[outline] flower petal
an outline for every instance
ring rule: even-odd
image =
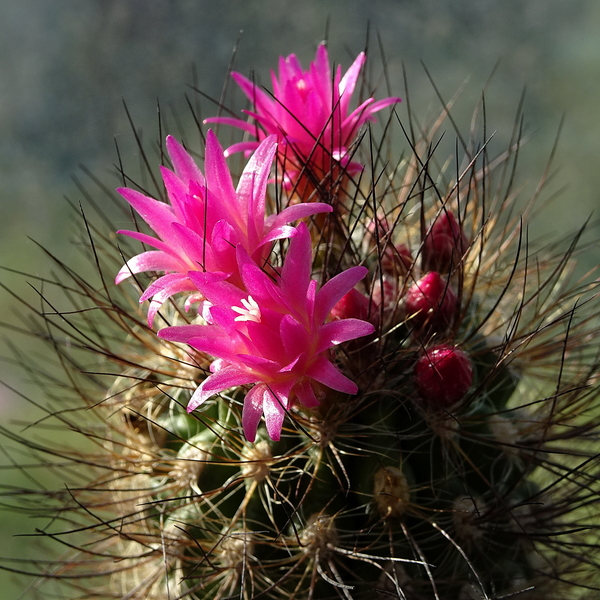
[[[337,275],[324,284],[322,288],[317,293],[314,319],[316,323],[323,323],[327,318],[335,304],[361,280],[365,277],[368,271],[364,266],[356,266],[348,269]]]
[[[357,386],[326,358],[320,355],[307,370],[306,374],[313,379],[335,390],[349,394],[356,394],[358,390]]]
[[[285,385],[272,385],[268,387],[265,386],[265,391],[263,397],[263,410],[266,428],[269,435],[272,440],[276,441],[280,440],[282,426],[289,403],[289,394],[293,381]]]
[[[118,188],[117,191],[139,214],[146,222],[158,235],[162,240],[167,241],[170,236],[170,225],[175,220],[175,216],[171,207],[164,203],[149,197],[135,190],[127,188]]]
[[[242,415],[242,424],[245,437],[250,442],[254,442],[256,437],[256,433],[259,422],[263,412],[263,399],[266,388],[263,383],[254,386],[247,394],[244,400]]]
[[[300,383],[295,386],[294,390],[299,402],[304,406],[308,408],[314,408],[320,405],[320,403],[315,394],[312,386],[309,380],[305,378]]]
[[[161,251],[146,251],[131,258],[127,262],[120,270],[115,279],[115,283],[118,284],[132,275],[147,271],[177,271],[181,266],[181,262],[174,257],[166,254]]]
[[[216,136],[212,130],[208,130],[206,138],[205,167],[206,184],[211,191],[218,194],[223,205],[230,211],[235,212],[238,208],[238,203],[232,181],[230,172],[224,157],[224,152]]]
[[[331,347],[341,343],[371,334],[376,330],[372,324],[362,320],[351,318],[328,322],[321,326],[319,330],[319,343],[317,347],[316,353],[320,353]]]
[[[189,402],[186,411],[190,413],[212,396],[218,393],[237,386],[249,384],[255,382],[255,378],[250,374],[234,366],[226,366],[206,378],[194,393]]]
[[[166,141],[166,146],[174,168],[176,175],[181,179],[184,184],[189,185],[189,181],[195,181],[200,187],[205,187],[205,179],[202,173],[191,156],[175,138],[171,136],[167,136]]]
[[[309,203],[301,203],[289,206],[278,213],[267,218],[266,222],[269,226],[276,227],[319,213],[328,213],[333,211],[333,206],[323,203],[311,202]]]
[[[305,304],[306,295],[310,279],[312,264],[312,244],[310,234],[305,223],[300,223],[297,228],[296,235],[292,237],[285,259],[282,270],[281,281],[281,289],[283,297],[289,301],[290,305],[296,308]]]

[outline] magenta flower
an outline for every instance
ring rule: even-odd
[[[159,237],[154,237],[135,231],[118,231],[155,248],[131,258],[121,269],[116,278],[117,284],[134,274],[146,271],[161,271],[165,273],[150,285],[140,298],[140,302],[152,298],[147,320],[150,325],[163,302],[178,292],[192,292],[186,304],[200,300],[201,296],[189,276],[189,271],[221,272],[234,283],[240,282],[236,257],[236,248],[239,244],[255,260],[265,259],[269,255],[272,241],[289,237],[294,230],[288,223],[313,214],[332,211],[331,207],[324,204],[297,204],[286,208],[277,214],[267,216],[265,204],[267,185],[277,145],[275,136],[266,137],[257,147],[245,168],[235,189],[223,151],[213,131],[207,133],[204,176],[187,151],[172,137],[167,137],[166,146],[175,171],[160,167],[170,204],[158,201],[132,189],[122,187],[118,191],[142,217]]]
[[[323,42],[318,48],[315,59],[305,72],[296,56],[292,54],[279,60],[279,77],[271,72],[273,91],[271,95],[239,73],[233,71],[232,76],[254,106],[254,111],[244,111],[256,121],[255,125],[240,119],[224,117],[210,118],[207,122],[223,123],[238,127],[256,137],[260,141],[269,135],[276,135],[280,142],[278,152],[285,174],[285,182],[294,185],[306,166],[320,178],[328,174],[336,162],[340,163],[349,173],[362,171],[362,164],[350,161],[349,150],[361,127],[368,121],[374,120],[373,114],[385,107],[400,102],[400,98],[391,97],[376,101],[371,96],[350,112],[350,104],[359,75],[366,58],[361,52],[343,77],[339,65],[333,78],[326,47]],[[227,153],[252,150],[258,146],[258,140],[235,144],[228,149]]]
[[[310,234],[305,224],[301,223],[292,237],[280,276],[275,282],[255,263],[240,244],[237,249],[237,258],[244,290],[225,280],[221,274],[196,272],[190,273],[190,278],[208,301],[207,325],[187,325],[162,329],[158,334],[161,338],[187,344],[215,358],[209,375],[194,393],[186,409],[191,412],[212,396],[233,387],[254,384],[245,397],[242,415],[244,434],[249,441],[254,441],[258,424],[263,414],[269,436],[279,441],[285,413],[297,402],[311,409],[319,404],[317,386],[322,385],[347,394],[357,394],[358,387],[335,366],[332,360],[331,348],[343,342],[371,334],[374,330],[373,324],[357,319],[328,320],[333,306],[365,276],[367,269],[359,266],[344,271],[317,289],[317,281],[311,278],[312,255]]]

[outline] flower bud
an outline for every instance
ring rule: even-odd
[[[421,331],[425,328],[428,332],[441,332],[449,327],[457,306],[457,298],[446,280],[438,272],[432,271],[421,278],[408,289],[405,298],[405,310],[409,325],[417,332]]]
[[[381,268],[385,274],[399,276],[406,276],[413,264],[414,260],[410,249],[406,244],[402,243],[396,244],[392,242],[389,222],[384,216],[371,221],[367,227],[367,234],[364,238],[364,246],[367,253],[377,252],[380,257],[381,263]]]
[[[448,408],[464,398],[469,389],[472,382],[472,365],[468,356],[458,348],[446,345],[438,345],[426,350],[416,364],[414,370],[416,387],[420,397],[432,408]]]
[[[340,299],[334,306],[331,311],[330,316],[334,319],[341,319],[354,318],[369,321],[370,312],[376,315],[376,310],[370,311],[371,300],[366,296],[354,288]]]
[[[384,272],[404,276],[409,272],[414,261],[411,251],[405,244],[388,244],[386,247],[381,259],[381,265]]]
[[[466,252],[469,244],[469,241],[453,213],[443,211],[431,226],[426,236],[424,243],[425,263],[427,268],[446,273],[457,266]]]

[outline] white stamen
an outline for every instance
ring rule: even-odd
[[[260,323],[261,319],[261,315],[260,308],[254,299],[249,295],[247,300],[243,298],[241,301],[243,308],[232,306],[232,310],[240,315],[233,320],[235,321],[251,321]]]

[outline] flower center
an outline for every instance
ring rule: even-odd
[[[295,86],[296,84],[296,89],[303,101],[304,100],[305,100],[309,92],[309,88],[304,78],[301,78],[296,81]]]
[[[261,315],[260,308],[254,299],[249,294],[248,299],[242,299],[241,303],[243,307],[231,306],[233,311],[239,314],[239,316],[235,317],[234,321],[252,321],[257,323],[261,323]]]

